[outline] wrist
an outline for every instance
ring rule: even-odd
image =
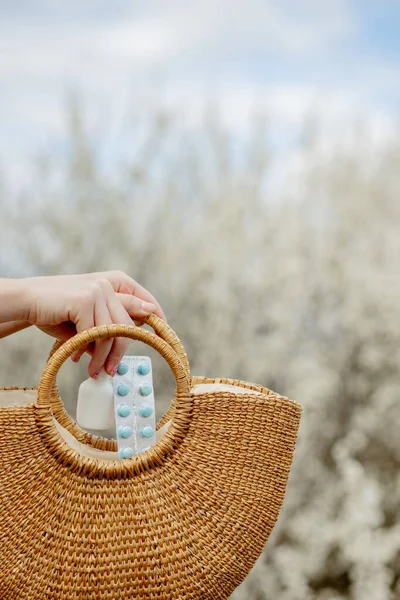
[[[24,279],[0,279],[0,323],[3,323],[13,321],[28,321],[29,310],[28,293],[28,285]]]
[[[27,328],[32,324],[26,321],[18,320],[15,321],[0,323],[0,339],[8,336],[15,333]]]

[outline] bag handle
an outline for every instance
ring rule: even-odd
[[[80,442],[97,448],[114,450],[114,441],[99,437],[84,431],[78,425],[67,412],[61,399],[58,391],[56,382],[54,382],[51,394],[52,408],[53,414],[57,421],[73,435]],[[186,370],[188,378],[190,378],[190,370],[188,358],[181,342],[177,335],[171,327],[156,315],[153,314],[146,318],[146,323],[152,327],[156,333],[170,345],[174,349]],[[53,345],[48,358],[48,362],[52,355],[61,347],[64,342],[58,339]],[[171,417],[172,411],[172,407],[175,407],[175,399],[174,399],[168,412],[164,415],[163,420],[168,414],[168,421]],[[165,421],[161,420],[160,424],[157,424],[157,429],[163,425]]]
[[[173,329],[163,320],[154,314],[152,314],[145,319],[146,324],[152,327],[155,332],[165,341],[171,346],[178,356],[186,370],[188,378],[190,375],[190,368],[188,358],[181,341]],[[51,349],[47,360],[49,360],[56,351],[65,341],[60,340],[56,340]]]
[[[185,437],[191,417],[192,397],[190,391],[190,382],[187,372],[173,348],[165,341],[153,333],[139,327],[120,324],[95,327],[87,330],[76,335],[65,342],[56,350],[47,363],[40,381],[35,408],[37,425],[47,444],[62,462],[75,469],[82,471],[110,476],[116,473],[121,474],[121,470],[133,474],[149,468],[155,464],[161,464],[165,458]],[[110,462],[84,457],[69,447],[58,432],[54,423],[51,407],[51,397],[55,384],[57,374],[64,362],[76,351],[96,340],[113,338],[124,337],[144,342],[159,352],[168,363],[176,379],[176,391],[174,413],[171,424],[166,434],[145,454],[121,461],[114,461]]]

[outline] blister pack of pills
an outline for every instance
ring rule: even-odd
[[[154,396],[151,359],[145,356],[124,356],[118,367],[117,373],[113,379],[115,421],[119,456],[121,459],[130,458],[135,455],[144,452],[156,443],[155,403]]]

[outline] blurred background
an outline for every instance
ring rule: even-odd
[[[400,75],[400,4],[395,0],[280,1],[242,0],[129,2],[24,0],[17,3],[0,1],[0,277],[13,277],[120,269],[137,279],[159,299],[171,324],[184,343],[195,375],[224,376],[259,382],[302,403],[305,411],[282,515],[261,557],[233,600],[389,600],[400,598],[400,368],[400,234],[400,146],[399,127]],[[33,327],[1,341],[0,384],[37,386],[52,341]],[[156,362],[156,399],[160,416],[173,396],[174,383],[168,368],[147,349],[134,347],[133,353],[149,353]],[[61,392],[70,413],[74,416],[77,386],[86,376],[85,365],[67,364],[60,375]]]

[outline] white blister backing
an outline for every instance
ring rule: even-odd
[[[147,450],[156,443],[155,406],[151,358],[144,356],[124,356],[113,379],[114,403],[116,430],[119,457],[122,459],[131,457]]]
[[[76,418],[78,423],[82,428],[102,431],[110,429],[115,426],[114,419],[113,386],[113,379],[102,369],[97,379],[90,378],[81,383],[78,393]]]

